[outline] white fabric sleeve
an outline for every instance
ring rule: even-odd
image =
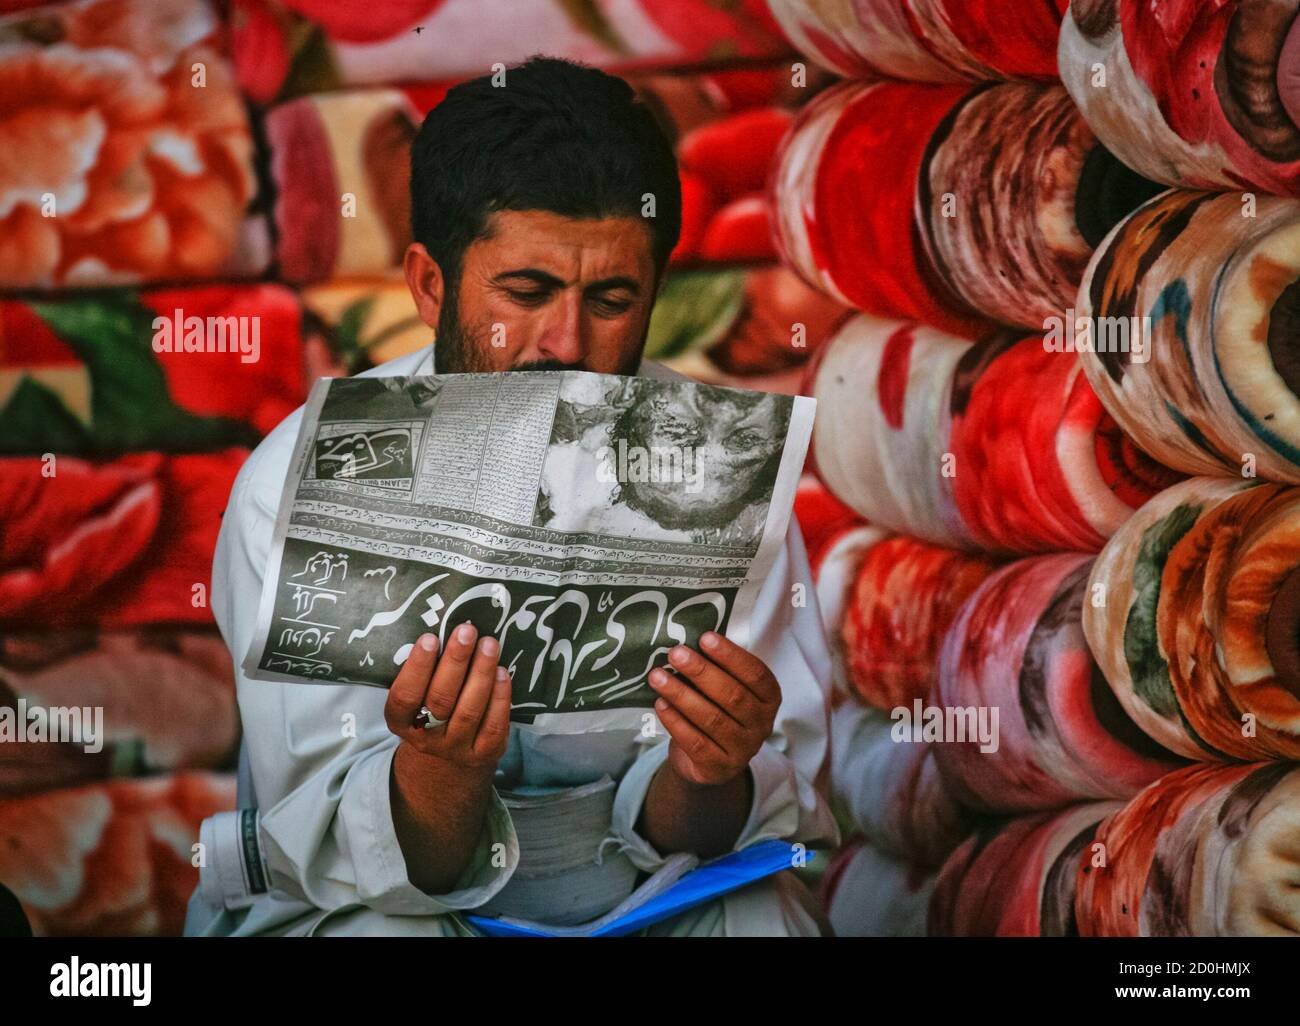
[[[471,863],[448,894],[430,895],[411,884],[395,831],[390,800],[391,760],[400,741],[388,731],[383,716],[387,690],[355,685],[301,684],[249,680],[239,667],[252,640],[263,577],[268,568],[276,512],[301,414],[284,421],[250,457],[236,480],[216,546],[212,582],[213,612],[235,665],[239,707],[260,814],[263,852],[271,888],[326,910],[358,903],[392,915],[428,915],[481,906],[505,885],[519,862],[518,842],[510,816],[494,788],[484,829]]]
[[[832,666],[803,541],[797,524],[792,523],[769,576],[761,588],[753,611],[750,650],[770,667],[781,688],[782,698],[773,733],[750,763],[754,786],[750,813],[734,846],[736,851],[766,839],[784,839],[814,847],[839,845],[839,832],[824,795],[828,769],[830,701]],[[648,743],[620,782],[615,801],[612,836],[638,868],[654,872],[667,860],[635,829],[652,779],[668,755],[668,738],[660,724],[655,741]]]

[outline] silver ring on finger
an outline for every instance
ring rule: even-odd
[[[414,725],[429,730],[445,726],[449,721],[437,718],[426,706],[422,706],[414,719]]]

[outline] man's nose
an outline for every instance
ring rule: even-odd
[[[538,350],[543,358],[556,360],[569,365],[575,365],[581,362],[587,354],[586,327],[582,297],[578,290],[564,290],[548,310],[547,322],[538,341]]]

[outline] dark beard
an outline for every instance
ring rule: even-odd
[[[468,337],[460,320],[458,306],[459,276],[457,271],[455,282],[448,282],[445,298],[440,310],[434,347],[434,367],[437,374],[488,372],[492,370],[480,351]]]
[[[487,359],[484,350],[470,338],[459,317],[458,300],[459,280],[455,285],[449,285],[439,315],[434,348],[434,369],[437,374],[475,373],[491,372],[495,369]],[[553,359],[543,359],[516,365],[508,369],[512,371],[548,371],[587,370],[583,363],[569,364]],[[640,364],[640,354],[635,354],[616,373],[627,376],[635,376]]]

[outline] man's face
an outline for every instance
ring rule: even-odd
[[[487,237],[473,242],[464,253],[459,283],[444,282],[438,303],[421,302],[419,279],[412,283],[408,256],[408,279],[426,322],[436,310],[436,369],[440,373],[522,370],[575,369],[629,376],[637,371],[655,296],[655,275],[650,228],[642,218],[575,219],[544,211],[497,211],[489,217]]]

